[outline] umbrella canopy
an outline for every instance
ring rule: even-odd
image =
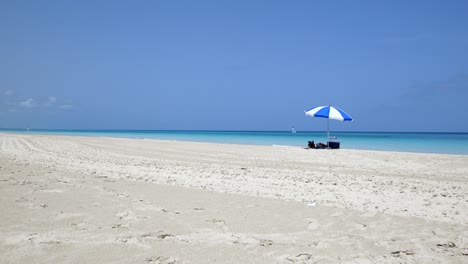
[[[350,116],[342,110],[338,108],[331,106],[321,106],[305,111],[305,115],[307,115],[315,117],[319,117],[338,120],[341,121],[351,121],[353,120],[351,116]]]
[[[334,107],[330,105],[331,106],[321,106],[305,111],[305,115],[308,115],[314,117],[328,118],[327,127],[327,144],[328,146],[329,136],[329,120],[332,119],[342,121],[353,121],[352,117],[339,108]]]

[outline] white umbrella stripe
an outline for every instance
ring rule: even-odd
[[[337,120],[343,121],[344,119],[340,112],[334,108],[330,107],[329,118]]]

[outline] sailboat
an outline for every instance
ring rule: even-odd
[[[292,133],[296,133],[295,127],[293,125],[291,131]]]

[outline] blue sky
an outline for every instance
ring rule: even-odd
[[[435,131],[468,132],[468,1],[196,1],[11,1],[0,1],[0,127],[9,128],[158,129],[235,130],[289,130],[293,124],[297,130],[323,130],[326,126],[326,120],[304,116],[303,111],[316,106],[332,104],[343,109],[356,120],[352,122],[331,121],[331,129],[346,131]]]

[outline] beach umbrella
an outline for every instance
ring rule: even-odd
[[[332,119],[342,121],[353,121],[352,117],[339,108],[330,105],[328,106],[321,106],[308,110],[304,112],[305,114],[310,116],[315,117],[327,118],[327,145],[328,147],[329,135],[329,120]]]

